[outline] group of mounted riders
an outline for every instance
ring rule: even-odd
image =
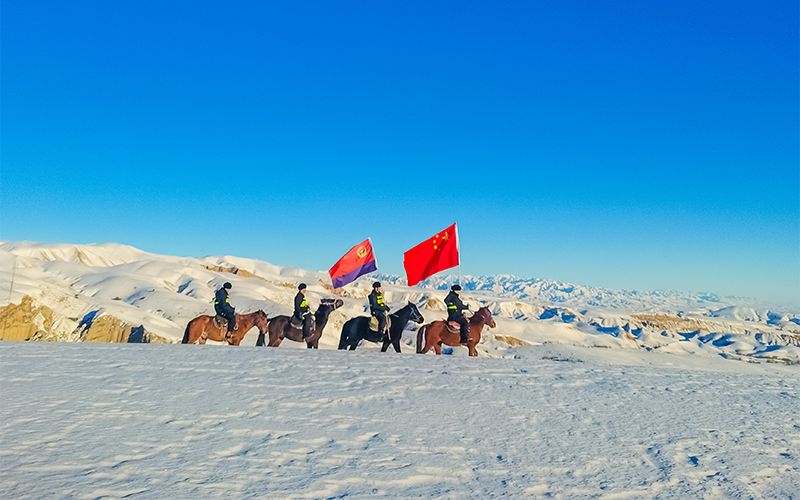
[[[445,299],[448,313],[448,320],[460,324],[460,344],[467,344],[469,340],[468,335],[469,327],[463,311],[469,309],[469,305],[462,302],[460,298],[461,286],[453,285],[450,292]],[[292,316],[293,325],[303,330],[303,339],[309,336],[313,323],[313,317],[305,296],[307,286],[304,282],[298,286],[298,292],[294,299],[294,312]],[[371,315],[377,319],[378,324],[377,331],[388,336],[387,323],[390,307],[385,304],[381,282],[374,282],[372,286],[373,290],[368,297]],[[235,328],[235,310],[229,303],[229,291],[232,287],[231,282],[226,282],[216,293],[214,305],[216,314],[227,320],[227,328],[226,339],[230,338]]]
[[[237,346],[245,332],[254,326],[259,326],[259,339],[256,345],[265,345],[265,333],[269,333],[269,345],[275,347],[285,338],[308,343],[308,347],[316,348],[329,314],[343,303],[340,299],[323,299],[320,308],[315,315],[310,310],[306,296],[307,284],[300,284],[294,300],[294,310],[291,316],[280,316],[268,319],[262,311],[238,317],[243,329],[238,336],[233,333],[237,330],[237,316],[229,298],[232,283],[226,282],[215,294],[214,306],[217,316],[212,322],[216,321],[220,339]],[[399,340],[408,321],[422,323],[423,319],[415,305],[411,303],[390,315],[390,308],[385,301],[381,283],[374,282],[368,298],[371,318],[357,317],[346,322],[343,328],[339,348],[355,349],[360,339],[384,343],[382,352],[391,344],[400,353]],[[470,307],[460,299],[461,289],[460,285],[453,285],[445,300],[448,315],[447,322],[438,321],[419,328],[417,340],[419,353],[434,349],[439,355],[442,344],[468,346],[471,356],[478,355],[474,345],[480,340],[480,332],[483,325],[496,326],[487,307],[479,309],[469,321],[463,314]],[[183,343],[205,342],[210,336],[205,326],[195,323],[205,317],[211,322],[212,317],[202,316],[188,324]],[[431,334],[436,338],[428,338]]]

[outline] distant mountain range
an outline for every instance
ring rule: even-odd
[[[523,278],[511,275],[480,276],[478,277],[467,275],[459,277],[450,275],[440,275],[431,277],[416,286],[424,289],[445,290],[450,288],[453,284],[460,283],[464,290],[489,294],[499,297],[527,300],[580,309],[601,308],[632,312],[669,312],[682,313],[692,311],[721,311],[735,306],[741,314],[746,309],[756,311],[750,317],[767,319],[766,311],[783,316],[787,314],[791,316],[800,314],[800,309],[792,310],[791,306],[772,305],[764,301],[750,298],[720,296],[712,293],[691,293],[675,291],[650,291],[620,290],[569,284],[555,281],[532,278]],[[406,284],[405,278],[395,275],[381,274],[376,277],[385,282],[400,285]]]

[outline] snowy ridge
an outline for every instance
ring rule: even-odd
[[[234,284],[230,300],[241,314],[262,308],[268,315],[290,314],[297,284],[304,280],[309,286],[308,300],[314,308],[321,298],[340,294],[346,304],[332,314],[321,341],[322,348],[336,348],[343,323],[351,317],[365,314],[370,283],[378,278],[383,282],[387,301],[395,311],[410,301],[418,306],[427,322],[444,318],[443,299],[455,276],[434,276],[417,287],[407,287],[401,277],[385,275],[364,276],[344,289],[333,291],[327,273],[276,266],[259,260],[228,256],[198,258],[157,255],[119,244],[83,245],[1,242],[0,247],[0,297],[7,298],[13,273],[15,285],[10,295],[12,304],[19,304],[24,295],[32,297],[35,306],[44,306],[52,310],[52,324],[39,319],[36,327],[49,329],[51,340],[80,341],[79,326],[86,317],[109,317],[128,328],[137,327],[172,342],[179,341],[189,320],[202,314],[212,314],[213,293],[227,280]],[[623,352],[657,352],[791,363],[800,363],[800,314],[779,311],[754,302],[708,294],[621,291],[564,284],[551,281],[503,276],[462,278],[464,300],[475,308],[489,306],[499,327],[485,330],[479,353],[497,357],[526,355],[523,347],[554,343],[585,347],[604,347]],[[404,336],[404,350],[413,352],[416,326],[411,325]],[[255,344],[255,329],[245,337],[244,344]],[[454,356],[466,355],[461,349],[454,349]]]

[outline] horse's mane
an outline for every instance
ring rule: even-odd
[[[390,314],[390,316],[396,316],[402,311],[404,311],[409,309],[413,306],[415,305],[410,302],[408,304],[399,309],[394,313]]]
[[[491,314],[488,309],[489,308],[485,306],[478,309],[470,319],[470,324],[474,320],[476,321],[481,320],[485,321]]]

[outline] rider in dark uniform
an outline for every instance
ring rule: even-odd
[[[294,317],[303,324],[303,339],[309,336],[313,320],[313,316],[309,311],[309,307],[305,297],[306,285],[307,284],[301,283],[298,288],[298,292],[294,300]]]
[[[234,331],[236,319],[235,314],[235,309],[229,304],[229,291],[232,287],[231,283],[227,282],[216,292],[214,305],[216,314],[226,318],[227,320],[227,329],[226,338],[230,338],[232,332]]]
[[[464,344],[468,342],[468,335],[469,327],[466,319],[463,315],[462,311],[469,308],[469,306],[463,303],[459,296],[461,289],[460,285],[453,285],[450,292],[444,300],[448,310],[448,321],[454,321],[460,324],[461,328],[460,335],[460,343]]]
[[[373,283],[373,290],[369,296],[370,311],[372,316],[376,317],[378,321],[378,332],[382,334],[386,334],[386,316],[390,310],[389,306],[385,305],[380,281]]]

